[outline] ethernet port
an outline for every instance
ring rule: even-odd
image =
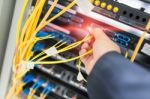
[[[130,41],[130,38],[126,37],[123,39],[128,42]]]
[[[146,18],[142,18],[142,22],[144,23],[148,21],[147,20]]]
[[[76,83],[81,83],[77,80],[77,76],[73,76],[72,79],[73,82]]]
[[[66,95],[69,99],[75,96],[76,96],[75,92],[71,91],[72,90],[67,90]]]
[[[121,35],[118,36],[120,37],[118,38],[123,39],[123,36]]]
[[[56,68],[56,65],[53,69],[54,74],[59,74],[60,76],[63,72],[64,71],[61,67],[57,66]]]
[[[127,47],[128,44],[126,42],[122,41],[121,44],[122,46]]]

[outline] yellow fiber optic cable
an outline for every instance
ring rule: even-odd
[[[32,25],[28,32],[27,31],[28,35],[26,36],[24,37],[26,37],[25,40],[25,41],[29,39],[29,38],[35,30],[37,25],[39,21],[40,16],[41,14],[46,0],[41,0],[43,1],[42,4],[39,5],[41,5],[34,19],[33,18],[33,23],[31,23]]]
[[[147,33],[148,30],[149,32],[150,28],[150,21],[149,19],[147,26],[146,27],[146,31],[144,31],[144,32],[140,38],[136,47],[134,51],[130,60],[131,62],[135,62],[134,61],[140,48],[144,40]]]
[[[25,49],[26,49],[30,46],[28,44]],[[61,14],[60,13],[60,15],[61,15]]]
[[[39,26],[42,24],[44,23],[42,22],[45,22],[53,10],[57,4],[58,0],[54,0],[54,1],[50,8],[42,20]]]
[[[29,48],[27,53],[26,55],[26,57],[27,55],[26,60],[28,60],[32,57],[33,53],[32,51],[31,51],[34,45],[33,43],[31,46],[30,44],[30,48]],[[50,37],[48,38],[38,39],[40,40],[49,39],[54,37]],[[36,43],[38,41],[37,39]]]
[[[35,10],[38,10],[40,6],[40,4],[37,8],[36,6],[33,12],[30,16],[29,18],[30,20],[27,20],[27,22],[28,24],[25,24],[24,31],[23,32],[25,32],[27,27],[31,20],[32,19],[32,15],[35,15],[36,14]],[[22,35],[22,39],[21,42],[23,40],[24,36],[25,35]],[[42,1],[43,0],[41,0],[41,1]],[[25,33],[23,33],[23,34],[24,34]]]
[[[19,39],[20,35],[22,22],[25,11],[29,0],[24,0],[24,2],[20,15],[19,20],[17,25],[16,38],[16,44],[18,44]]]
[[[20,74],[16,76],[16,79],[19,79],[23,77],[30,69],[29,68],[25,68],[27,69],[20,72],[22,73],[17,73]],[[63,41],[60,41],[53,46],[55,46],[59,44],[59,43]],[[34,59],[35,59],[35,58],[34,57]],[[18,65],[19,65],[19,64],[18,63]]]
[[[37,6],[40,2],[40,0],[36,0],[36,2],[35,6]]]
[[[93,50],[90,50],[85,53],[79,56],[65,60],[55,61],[47,61],[35,62],[31,62],[34,64],[40,64],[38,65],[43,64],[57,64],[64,63],[76,60],[77,59],[81,58],[93,52],[91,51]]]
[[[47,56],[42,57],[36,61],[41,61],[51,56],[45,55]],[[59,43],[51,47],[52,49],[52,47],[56,47],[60,42],[57,42]],[[63,43],[61,44],[57,47],[57,48],[61,45],[65,44]],[[62,41],[61,40],[61,42],[62,42]]]
[[[80,45],[85,41],[91,39],[91,38],[92,37],[87,35],[83,40],[73,43],[70,45],[66,47],[59,50],[58,51],[56,54],[60,54],[59,53],[67,51],[76,47]],[[49,57],[51,57],[47,55],[43,57],[42,57],[36,61],[40,61],[45,59]]]
[[[14,57],[15,59],[14,63],[13,61],[14,64],[13,65],[19,66],[15,64],[17,63],[16,62],[18,63],[20,61],[20,57],[19,53],[21,53],[17,51],[19,49],[15,50],[18,52],[16,52],[16,56]],[[7,99],[10,99],[11,95],[12,97],[12,92],[13,94],[15,90],[14,90],[17,85],[14,83],[13,84],[13,85],[11,89],[10,88],[10,93],[8,93],[8,97],[10,97]],[[17,40],[18,45],[16,46],[18,47],[23,43],[20,43],[24,40],[23,39],[21,40],[18,42]],[[26,24],[26,28],[27,28],[27,27],[32,20],[31,21],[32,17],[28,22],[28,24]],[[14,76],[13,78],[15,82],[17,81]],[[22,36],[22,38],[24,38],[24,35],[21,34]],[[17,28],[18,30],[17,31],[19,31],[19,28]],[[26,31],[26,29],[25,29],[23,30]],[[19,23],[21,23],[20,21]],[[24,32],[24,34],[26,33]],[[18,33],[19,33],[20,32],[18,32]],[[19,36],[18,35],[18,37],[19,37]],[[15,75],[16,75],[16,74],[15,73]]]
[[[39,18],[41,14],[45,1],[45,0],[42,1],[44,2],[41,2],[40,7],[32,20],[33,21],[29,23],[32,25],[29,26],[28,31],[25,32],[27,32],[25,37],[24,40],[24,41],[28,40],[30,36],[34,31],[36,28],[37,24],[39,20]]]
[[[69,9],[74,5],[75,5],[75,1],[74,1],[70,4],[59,13],[55,16],[53,18],[52,17],[48,23],[50,23],[51,20],[52,21],[61,15]],[[46,25],[48,24],[43,24],[42,25],[43,27],[39,29],[41,29]],[[40,30],[37,31],[37,28],[36,31],[35,30],[34,35]],[[26,50],[29,46],[30,45],[26,45],[26,49],[25,47]],[[24,54],[23,53],[23,55],[24,55]]]
[[[33,21],[31,20],[35,18],[34,17],[32,17],[36,15],[38,10],[40,6],[39,4],[37,7],[36,5],[33,11],[27,20],[22,30],[21,36],[19,41],[21,42],[19,43],[23,42],[24,37],[26,33],[26,29],[27,30],[29,26],[31,21]]]
[[[54,9],[52,8],[56,5],[55,4],[54,2],[50,8],[48,13],[50,14],[50,11]],[[46,14],[46,17],[44,18],[46,18],[48,14]],[[43,20],[43,22],[44,22],[44,21]],[[41,27],[41,29],[42,29],[42,28]],[[36,33],[37,33],[37,32],[36,31]]]
[[[40,99],[45,99],[46,96],[45,95],[41,93],[40,95]]]
[[[90,38],[92,37],[87,35],[83,40],[76,42],[60,50],[58,50],[58,53],[64,52],[74,48],[80,45],[84,42],[90,39],[92,39]]]
[[[14,94],[17,96],[19,96],[21,93],[23,89],[23,86],[26,84],[22,82],[18,85],[17,89]]]
[[[62,52],[65,52],[66,51],[74,48],[80,44],[77,43],[76,45],[66,49],[67,48],[64,48],[65,50],[60,49],[62,50],[58,50],[58,53],[55,54],[58,54]],[[51,56],[45,55],[47,56],[42,57],[36,61],[41,61]]]
[[[33,57],[34,58],[30,60],[32,61],[41,56],[45,54],[46,53],[42,52],[37,55]],[[54,47],[61,43],[63,41],[61,41],[57,42],[55,45],[51,46]]]
[[[81,70],[81,63],[80,58],[77,65],[78,73],[81,73],[82,75]],[[83,79],[86,83],[88,81],[83,77]]]
[[[76,0],[74,0],[74,1],[70,3],[70,4],[57,14],[53,17],[49,19],[49,20],[44,22],[43,24],[39,25],[37,29],[35,31],[33,35],[34,35],[40,30],[54,20],[63,14],[72,7],[76,4]]]
[[[66,44],[68,42],[64,42],[60,44],[61,45],[56,46],[57,49],[62,46]]]
[[[128,58],[128,54],[129,56],[128,48],[125,53],[125,58]]]
[[[35,94],[36,90],[35,90],[31,88],[30,87],[30,92],[27,98],[28,99],[33,99],[33,95]]]
[[[36,38],[32,38],[29,40],[24,42],[20,45],[18,49],[19,49],[24,46],[26,46],[27,43],[31,43],[33,41],[37,42],[38,41],[48,39],[54,38],[51,36],[47,36],[45,37],[38,38],[34,37]]]
[[[22,78],[30,69],[28,67],[27,69],[23,71],[17,75],[16,75],[15,79],[18,80]]]
[[[44,40],[44,39],[50,39],[50,38],[54,38],[50,36],[47,36],[47,37],[41,37],[41,38],[33,38],[25,42],[23,42],[23,44],[21,46],[19,46],[18,51],[21,47],[24,46],[29,43],[30,44],[32,41],[34,41],[36,42],[40,40]],[[14,72],[17,71],[15,70],[15,67],[14,67],[15,65],[13,65],[13,70]],[[15,55],[14,57],[16,57]],[[13,62],[13,64],[15,63]],[[15,60],[14,60],[15,61]]]
[[[78,41],[80,42],[76,42],[66,47],[59,50],[58,50],[56,54],[60,54],[59,53],[67,51],[76,47],[80,45],[81,43],[82,45],[82,41]],[[47,55],[43,57],[42,57],[36,61],[40,61],[45,59],[49,57],[51,57]]]

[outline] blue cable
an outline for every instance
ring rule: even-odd
[[[45,96],[46,96],[50,93],[55,86],[54,85],[49,83],[42,92]]]
[[[28,74],[23,78],[23,82],[26,84],[31,82],[31,80],[32,82],[35,77],[33,76],[34,75]]]
[[[45,37],[50,35],[46,32],[41,31],[37,33],[36,36],[37,37]]]
[[[40,78],[37,82],[32,85],[32,88],[35,90],[37,90],[44,82],[45,81],[41,79]]]
[[[45,47],[45,45],[41,43],[36,43],[32,49],[33,52],[35,52],[43,50]]]
[[[23,90],[23,94],[27,96],[29,94],[30,90],[27,88],[26,88]]]

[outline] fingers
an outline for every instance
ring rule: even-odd
[[[90,47],[89,43],[84,43],[81,47],[81,49],[84,49],[89,50],[90,48]]]
[[[99,39],[105,37],[106,37],[106,35],[101,28],[94,28],[93,31],[93,35],[95,39]]]
[[[85,49],[81,49],[79,53],[81,55],[87,52],[87,50]]]
[[[84,64],[84,65],[88,66],[87,65],[90,61],[92,57],[91,53],[90,55],[87,55],[81,58],[81,60]],[[84,49],[83,49],[78,53],[81,55],[82,55],[88,51]]]
[[[88,51],[85,49],[81,49],[79,53],[81,55],[82,55]],[[82,56],[81,60],[85,65],[87,57],[87,56],[83,57]]]

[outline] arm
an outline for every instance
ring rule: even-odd
[[[92,71],[89,76],[88,81],[88,91],[90,98],[91,99],[150,99],[150,73],[146,70],[138,65],[132,63],[128,60],[127,60],[118,53],[116,52],[108,52],[99,59],[96,63]]]
[[[90,40],[84,43],[81,48],[80,55],[81,55],[90,49],[93,49],[93,53],[82,58],[81,59],[82,61],[85,65],[86,70],[89,75],[88,80],[88,91],[90,98],[91,99],[150,99],[150,74],[147,70],[136,64],[132,63],[131,62],[120,55],[120,48],[106,36],[104,32],[99,28],[94,28],[93,31],[92,35],[94,39],[95,40]]]

